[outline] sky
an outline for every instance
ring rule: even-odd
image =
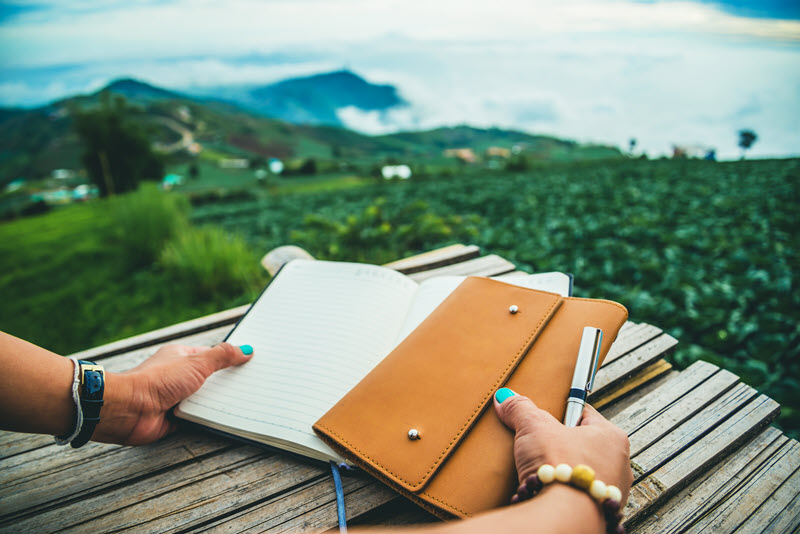
[[[74,0],[70,2],[13,0],[0,3],[0,106],[35,106],[72,94],[97,90],[117,77],[132,76],[169,89],[203,93],[238,84],[261,85],[289,77],[349,68],[373,83],[393,83],[409,105],[385,114],[344,108],[339,115],[348,126],[370,134],[457,124],[511,128],[627,148],[630,137],[637,139],[637,150],[656,156],[670,153],[673,144],[716,149],[721,159],[739,158],[737,131],[749,127],[759,135],[749,157],[800,156],[800,4],[797,0],[731,1],[537,0],[495,0],[491,2],[396,0],[229,0],[225,2],[198,0]]]

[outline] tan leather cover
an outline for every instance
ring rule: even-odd
[[[628,314],[623,306],[609,301],[569,298],[546,292],[527,289],[486,278],[470,277],[388,356],[314,425],[314,430],[339,453],[441,517],[465,517],[506,504],[517,483],[512,454],[512,435],[488,408],[492,403],[492,394],[504,385],[533,399],[542,408],[562,420],[583,328],[590,325],[604,330],[600,358],[604,358]],[[410,441],[408,430],[417,428],[422,439]],[[508,312],[512,304],[520,309],[515,315]]]

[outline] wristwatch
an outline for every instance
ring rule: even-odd
[[[83,425],[77,437],[70,443],[73,448],[78,448],[86,444],[91,438],[96,427],[100,420],[100,412],[104,402],[103,400],[105,372],[103,366],[90,361],[79,360],[80,368],[80,401],[83,414]]]

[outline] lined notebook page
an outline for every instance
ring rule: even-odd
[[[279,446],[318,458],[339,457],[313,434],[312,426],[324,413],[353,387],[391,350],[417,287],[415,282],[390,269],[368,265],[296,260],[288,263],[227,340],[234,345],[249,344],[254,347],[254,359],[240,367],[227,369],[212,375],[198,392],[181,403],[179,410],[181,416],[197,422],[216,422],[215,427],[225,430],[236,429],[234,433],[269,436]],[[316,456],[305,449],[323,453]]]

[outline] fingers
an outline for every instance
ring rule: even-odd
[[[599,424],[604,422],[608,422],[608,420],[589,404],[585,404],[581,420],[578,426],[594,425]]]
[[[507,388],[502,388],[494,395],[494,405],[497,415],[504,424],[512,430],[516,432],[526,427],[549,423],[555,420],[550,414],[540,409],[528,398],[518,394]]]
[[[236,347],[228,343],[223,342],[209,349],[202,350],[194,353],[191,356],[199,365],[206,378],[216,371],[235,365],[240,365],[250,360],[254,350],[248,345],[244,345],[240,347]]]

